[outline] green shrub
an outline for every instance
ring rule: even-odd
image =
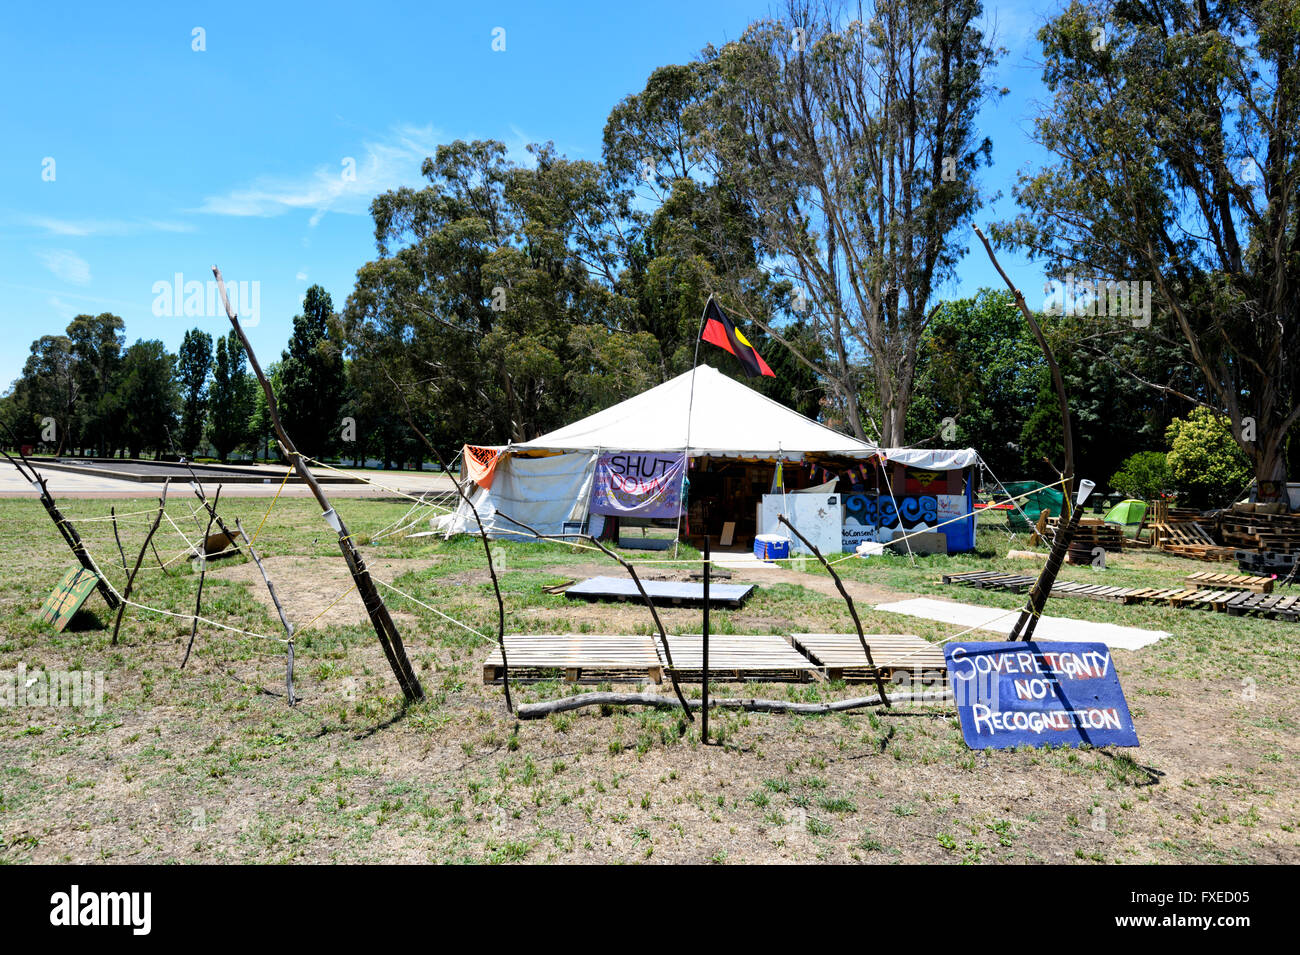
[[[1145,451],[1133,454],[1123,461],[1118,471],[1111,477],[1109,484],[1112,489],[1128,497],[1148,501],[1153,501],[1169,488],[1169,474],[1166,453],[1156,451]]]
[[[1173,420],[1166,431],[1170,449],[1167,459],[1170,486],[1177,493],[1179,505],[1203,508],[1227,504],[1244,489],[1253,474],[1249,462],[1234,440],[1229,419],[1208,409],[1197,407],[1186,418]]]

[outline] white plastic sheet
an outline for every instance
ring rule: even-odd
[[[499,515],[501,511],[530,525],[541,533],[559,535],[587,520],[591,485],[595,471],[596,455],[588,453],[568,453],[545,457],[527,457],[507,455],[497,464],[495,477],[490,490],[477,488],[471,497],[489,537],[531,538],[531,534]],[[468,506],[462,502],[446,528],[447,534],[478,533],[478,527]]]

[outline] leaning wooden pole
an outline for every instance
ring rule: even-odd
[[[1029,308],[1023,295],[1002,268],[996,257],[991,244],[977,224],[973,224],[973,230],[980,239],[993,265],[1011,292],[1046,360],[1057,396],[1063,432],[1065,495],[1067,499],[1071,496],[1075,464],[1073,435],[1067,395],[1062,374],[1049,345],[1033,313]]]
[[[1094,487],[1095,483],[1086,479],[1080,482],[1079,500],[1075,502],[1069,522],[1058,525],[1055,537],[1045,565],[1029,594],[1026,605],[1008,639],[1012,641],[1021,640],[1028,642],[1032,637],[1079,524],[1084,508],[1084,503]]]
[[[234,536],[224,522],[216,510],[215,505],[209,503],[201,482],[194,471],[187,458],[177,452],[170,431],[167,429],[167,436],[173,452],[177,454],[180,463],[185,466],[191,477],[191,488],[196,497],[208,512],[211,519],[215,521],[219,529],[230,542],[236,553],[240,552]],[[202,547],[206,553],[206,536]],[[219,497],[220,489],[219,484],[217,496]],[[209,521],[209,533],[212,525]]]
[[[323,512],[323,518],[337,534],[340,548],[366,609],[379,642],[407,702],[416,702],[424,699],[423,690],[408,659],[400,634],[369,573],[361,553],[356,547],[347,528],[286,432],[278,416],[278,408],[272,388],[260,365],[236,314],[230,305],[220,270],[214,265],[213,271],[226,313],[247,354],[250,365],[263,390],[272,424],[282,448],[298,476],[309,488]]]
[[[120,626],[133,589],[134,581],[137,575],[146,552],[157,530],[163,516],[165,508],[170,479],[165,479],[163,488],[154,520],[137,556],[134,566],[126,581],[122,597],[119,603],[111,640],[112,645],[117,645]]]
[[[507,712],[514,713],[509,678],[509,670],[504,635],[505,624],[504,603],[487,534],[477,509],[470,497],[451,473],[444,458],[434,444],[416,424],[409,402],[404,392],[390,374],[388,378],[402,400],[408,425],[437,460],[444,474],[450,478],[459,497],[470,509],[478,526],[498,607],[498,641],[502,662],[502,675],[505,701]]]
[[[61,535],[82,566],[97,577],[97,588],[110,610],[119,608],[120,599],[99,571],[81,539],[75,527],[61,512],[49,491],[45,480],[27,459],[16,439],[10,431],[11,439],[15,441],[20,458],[30,473],[30,478],[22,466],[7,453],[0,449],[6,459],[17,468],[20,474],[34,486],[38,493],[40,501]]]
[[[236,528],[244,540],[249,554],[258,568],[260,572],[287,636],[286,687],[289,705],[293,706],[296,702],[292,679],[294,663],[294,631],[292,625],[288,619],[270,578],[250,539],[238,518],[236,518]]]
[[[841,579],[832,566],[812,543],[787,519],[786,515],[782,514],[777,519],[786,526],[809,548],[831,575],[841,595],[847,604],[868,663],[871,668],[877,689],[885,706],[891,706],[890,701],[886,693],[879,669],[875,666],[873,656],[865,637],[855,604],[845,588]]]
[[[1072,425],[1064,379],[1049,344],[1022,294],[1002,268],[995,255],[991,243],[977,225],[973,224],[973,230],[980,239],[994,267],[1013,294],[1014,300],[1024,316],[1047,362],[1059,404],[1064,447],[1063,493],[1068,504],[1073,493],[1075,466]],[[1034,630],[1048,598],[1058,570],[1077,522],[1073,514],[1071,520],[1065,527],[1058,526],[1056,538],[1047,564],[1041,574],[1014,628],[1010,639],[1015,641],[1023,630],[1027,641]],[[1087,491],[1091,491],[1091,482],[1087,482]],[[1056,557],[1056,564],[1052,565],[1052,557]]]

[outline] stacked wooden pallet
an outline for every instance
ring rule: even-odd
[[[1300,557],[1300,516],[1287,513],[1283,504],[1239,504],[1220,513],[1218,519],[1220,532],[1225,543],[1234,546],[1234,555],[1243,569],[1263,571],[1288,571]]]
[[[1150,516],[1153,546],[1157,549],[1179,556],[1208,561],[1230,561],[1236,558],[1235,548],[1219,544],[1202,521],[1198,512],[1181,509],[1170,509],[1165,501],[1155,501]]]
[[[1099,519],[1086,518],[1081,520],[1075,531],[1071,543],[1071,550],[1078,548],[1087,550],[1089,563],[1094,548],[1100,547],[1107,551],[1118,552],[1122,550],[1124,541],[1123,530],[1120,525],[1106,523]],[[1060,518],[1048,518],[1049,535],[1054,535],[1060,528]]]

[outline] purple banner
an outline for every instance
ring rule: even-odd
[[[601,454],[597,462],[590,509],[593,514],[650,518],[676,518],[680,510],[680,495],[686,455],[681,452],[654,453],[622,452]]]

